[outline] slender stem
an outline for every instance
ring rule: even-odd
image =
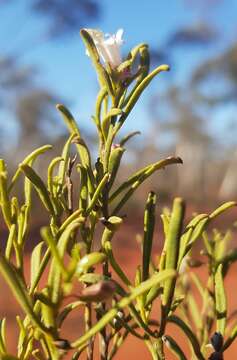
[[[106,326],[100,330],[99,337],[100,358],[102,360],[107,360],[108,358],[109,346],[109,342],[110,336],[107,335],[107,333]],[[101,304],[102,308],[102,313],[104,313],[106,312],[106,308],[105,303],[103,303]],[[103,315],[102,316],[100,311],[98,311],[97,314],[97,320],[99,321]]]
[[[85,330],[88,331],[92,326],[92,319],[91,304],[86,304],[85,309],[84,318],[85,316]],[[88,340],[87,353],[87,360],[93,360],[94,348],[94,339],[93,337]]]
[[[107,334],[106,325],[100,332],[100,350],[101,360],[107,360],[108,358],[109,350],[109,346],[110,338],[111,338],[109,334]],[[103,275],[107,277],[110,277],[111,275],[109,272],[109,268],[108,261],[105,261],[104,265],[103,266]],[[104,313],[106,313],[106,303],[102,303],[103,314]],[[99,318],[101,315],[98,314]]]

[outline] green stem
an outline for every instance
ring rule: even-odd
[[[85,327],[86,333],[92,326],[92,317],[91,308],[91,304],[87,304],[86,303],[84,316],[85,320]],[[88,340],[87,353],[87,360],[93,360],[94,346],[94,340],[95,339],[91,338]]]

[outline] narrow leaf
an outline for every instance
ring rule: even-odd
[[[42,250],[44,243],[43,241],[36,245],[32,252],[31,259],[31,278],[30,282],[31,286],[33,285],[36,279],[37,274],[40,267],[41,261]]]
[[[54,208],[47,189],[43,181],[39,176],[33,169],[33,168],[26,164],[20,164],[20,168],[24,173],[27,178],[31,181],[35,188],[42,202],[48,211],[53,215],[55,215]]]
[[[214,282],[215,288],[215,301],[217,320],[217,331],[222,334],[223,338],[224,337],[226,324],[227,308],[226,294],[225,293],[224,283],[222,271],[222,264],[220,264],[217,269],[215,276]]]
[[[155,193],[151,192],[150,192],[148,196],[148,197],[144,214],[144,228],[143,249],[143,256],[142,277],[142,281],[145,281],[149,276],[149,269],[151,257],[152,244],[154,231],[155,223],[155,215],[156,197]]]

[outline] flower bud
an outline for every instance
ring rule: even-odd
[[[122,40],[123,33],[123,29],[119,29],[116,33],[111,35],[107,34],[102,34],[104,33],[100,31],[95,29],[84,29],[84,33],[86,31],[90,35],[92,39],[100,57],[103,61],[105,64],[109,64],[113,70],[114,69],[116,68],[121,64],[122,60],[120,48],[123,43],[123,38]],[[87,52],[87,55],[89,55],[89,52]]]
[[[88,302],[99,302],[107,300],[112,297],[116,289],[116,285],[114,281],[110,280],[104,280],[97,283],[87,287],[82,290],[80,296],[79,294],[79,298],[81,301]]]

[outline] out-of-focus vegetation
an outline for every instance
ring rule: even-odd
[[[36,36],[33,42],[15,52],[14,47],[9,55],[0,52],[0,98],[1,108],[7,110],[7,115],[13,116],[16,122],[15,131],[19,135],[11,140],[11,145],[17,144],[17,151],[19,158],[14,155],[10,160],[13,167],[20,158],[35,147],[50,139],[57,142],[58,136],[62,136],[62,130],[59,124],[55,124],[54,119],[53,104],[60,101],[58,94],[53,92],[38,82],[38,73],[42,70],[33,65],[23,65],[21,59],[27,51],[31,51],[39,46],[43,43],[60,39],[65,39],[68,35],[89,23],[91,19],[97,18],[100,14],[100,9],[98,3],[93,0],[71,0],[67,1],[43,0],[30,0],[27,3],[31,16],[37,16],[43,19],[45,23],[44,30]],[[4,143],[5,133],[8,129],[8,122],[3,119],[0,120],[2,140],[0,150],[2,152],[6,151],[6,157],[11,156],[8,146],[9,144],[9,137]],[[2,8],[9,6],[13,2],[3,1],[0,4],[0,13]],[[16,5],[19,1],[15,1]]]

